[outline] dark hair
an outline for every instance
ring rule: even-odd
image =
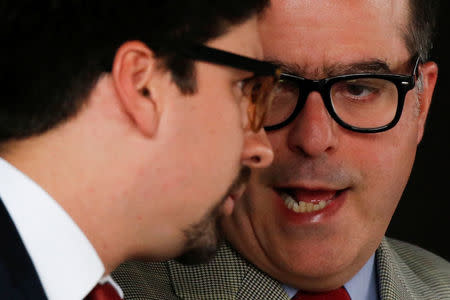
[[[8,0],[0,3],[0,29],[2,40],[0,68],[3,95],[0,106],[0,143],[13,139],[19,139],[42,133],[60,124],[76,114],[85,102],[100,76],[110,71],[115,54],[120,45],[129,40],[140,40],[148,44],[162,63],[171,73],[174,81],[183,93],[191,93],[195,91],[194,64],[176,55],[176,51],[168,51],[166,47],[158,48],[160,41],[188,41],[202,43],[225,33],[231,26],[240,24],[255,14],[261,12],[268,4],[268,0],[139,0],[120,1],[114,0]]]
[[[434,35],[434,31],[437,20],[436,13],[439,6],[439,0],[409,0],[409,22],[406,29],[405,36],[406,45],[411,55],[418,53],[422,61],[428,60],[431,52]]]

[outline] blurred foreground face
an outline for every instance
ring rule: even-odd
[[[245,257],[278,280],[296,287],[311,290],[330,290],[344,284],[363,266],[378,246],[385,232],[406,184],[414,161],[417,145],[420,141],[431,95],[436,77],[435,64],[427,63],[420,67],[424,83],[424,97],[418,102],[417,87],[407,93],[401,119],[393,129],[379,133],[358,133],[343,128],[330,116],[319,93],[310,93],[299,115],[285,127],[267,133],[275,154],[274,163],[268,168],[253,172],[249,187],[242,201],[238,202],[232,216],[226,218],[223,224],[227,237]],[[309,79],[320,79],[339,75],[370,72],[375,73],[411,74],[413,67],[410,62],[413,55],[407,51],[403,36],[407,21],[407,1],[377,1],[275,0],[261,23],[261,34],[265,58],[285,64],[288,72]],[[298,204],[303,212],[293,207]]]
[[[179,261],[190,263],[206,260],[215,251],[219,235],[216,224],[219,216],[224,213],[230,214],[239,195],[239,188],[248,178],[251,168],[267,167],[273,159],[273,154],[264,129],[256,133],[250,129],[247,114],[249,99],[243,95],[242,81],[252,76],[252,73],[220,65],[202,62],[196,62],[197,91],[192,95],[183,95],[168,76],[167,97],[164,102],[171,107],[161,121],[169,125],[167,131],[162,133],[167,144],[160,156],[164,168],[157,170],[161,180],[161,214],[167,220],[161,223],[161,231],[163,256],[171,257],[184,254]],[[253,58],[262,58],[262,50],[255,16],[243,24],[232,27],[227,33],[207,43],[208,46]],[[172,249],[168,253],[165,249]],[[155,191],[142,191],[150,193]]]

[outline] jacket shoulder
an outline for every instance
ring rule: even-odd
[[[219,248],[215,257],[208,263],[199,265],[185,266],[174,261],[156,262],[131,261],[121,265],[112,273],[113,277],[123,290],[126,299],[159,299],[170,300],[174,299],[195,300],[201,299],[206,300],[245,300],[249,299],[256,300],[290,300],[280,284],[280,283],[250,264],[225,242]]]
[[[148,262],[136,260],[131,260],[120,265],[112,274],[113,279],[118,283],[125,295],[125,299],[144,300],[159,300],[163,299],[172,300],[179,299],[175,294],[172,287],[167,262]]]
[[[426,299],[446,299],[450,298],[450,263],[444,259],[426,250],[414,245],[405,242],[390,238],[385,238],[381,244],[377,252],[377,269],[380,286],[381,294],[396,291],[401,294],[411,295],[411,298]]]

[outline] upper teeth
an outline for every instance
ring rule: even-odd
[[[288,194],[282,191],[281,196],[287,208],[297,213],[301,213],[317,211],[322,209],[328,204],[332,201],[330,200],[326,201],[322,200],[317,204],[301,201],[298,202],[292,198],[293,197]]]

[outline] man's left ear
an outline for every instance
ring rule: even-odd
[[[160,108],[160,104],[154,96],[152,92],[152,84],[158,71],[157,62],[151,50],[143,43],[139,41],[128,41],[121,45],[116,54],[113,64],[112,75],[115,88],[123,108],[131,120],[142,133],[147,136],[152,136],[158,131]]]
[[[418,130],[417,143],[419,143],[422,139],[424,132],[426,120],[429,110],[435,86],[437,80],[438,72],[438,68],[436,63],[430,61],[420,66],[422,86],[421,90],[419,90],[419,107],[418,126]]]

